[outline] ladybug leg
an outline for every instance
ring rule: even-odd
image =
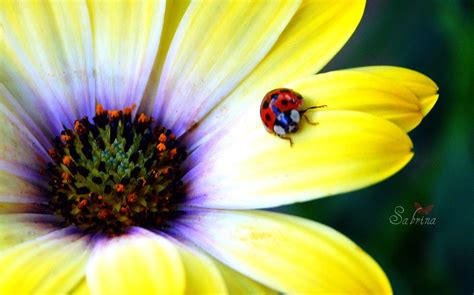
[[[307,113],[305,112],[311,109],[314,109],[327,107],[327,105],[318,105],[320,106],[315,106],[309,107],[303,110],[299,111],[300,115],[304,115],[303,116],[307,122],[311,125],[317,125],[320,123],[316,122],[312,122],[306,115],[303,114]]]
[[[327,107],[327,105],[318,105],[320,106],[315,106],[309,107],[305,109],[300,111],[300,115],[304,114],[307,111],[311,109],[314,109]]]
[[[288,141],[289,141],[290,145],[291,148],[293,146],[293,142],[291,138],[286,136],[281,136],[279,137]]]
[[[318,122],[314,122],[309,119],[308,116],[304,115],[303,116],[307,122],[308,124],[312,125],[316,125],[320,124]]]

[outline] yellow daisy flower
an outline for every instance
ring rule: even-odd
[[[299,202],[363,188],[389,177],[406,165],[413,156],[411,139],[405,134],[417,126],[437,101],[437,85],[426,76],[407,69],[385,66],[355,68],[316,75],[348,40],[362,17],[365,2],[352,0],[250,1],[14,1],[3,1],[0,18],[2,28],[0,86],[0,246],[0,294],[50,293],[99,294],[143,294],[352,293],[392,293],[388,279],[376,262],[341,233],[319,223],[282,214],[252,210]],[[260,100],[269,90],[285,86],[303,94],[306,106],[328,105],[306,114],[319,125],[302,124],[299,131],[291,135],[295,145],[267,133],[259,118]]]

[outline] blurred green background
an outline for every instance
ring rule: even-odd
[[[420,71],[434,80],[439,87],[440,98],[434,108],[418,127],[409,134],[414,143],[415,157],[402,171],[385,181],[369,188],[335,197],[283,207],[277,210],[312,219],[331,226],[348,236],[378,261],[389,277],[395,294],[474,294],[474,173],[473,110],[474,34],[473,29],[474,1],[437,0],[372,0],[368,0],[364,16],[357,30],[346,46],[323,71],[370,65],[397,65]],[[435,206],[429,216],[436,218],[436,225],[393,225],[388,221],[396,206],[403,206],[405,210],[404,217],[410,217],[414,210],[414,201],[424,206],[431,204]]]

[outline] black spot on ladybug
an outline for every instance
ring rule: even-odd
[[[271,118],[269,114],[268,113],[265,115],[265,119],[269,121]]]
[[[262,106],[263,109],[267,109],[269,106],[269,105],[268,101],[265,101]]]
[[[286,88],[283,88],[279,90],[281,91],[279,92],[286,93],[292,92],[290,90]]]
[[[288,100],[284,99],[281,101],[281,103],[282,105],[287,106],[288,104]]]

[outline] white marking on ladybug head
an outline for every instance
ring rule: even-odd
[[[289,132],[293,132],[296,131],[297,125],[293,123],[292,122],[289,126]]]
[[[274,129],[273,127],[275,133],[279,136],[284,136],[286,133],[284,129],[283,127],[282,129],[282,127],[278,125],[274,125]]]
[[[298,123],[299,123],[300,119],[300,115],[298,111],[296,110],[291,110],[290,117],[293,122]]]

